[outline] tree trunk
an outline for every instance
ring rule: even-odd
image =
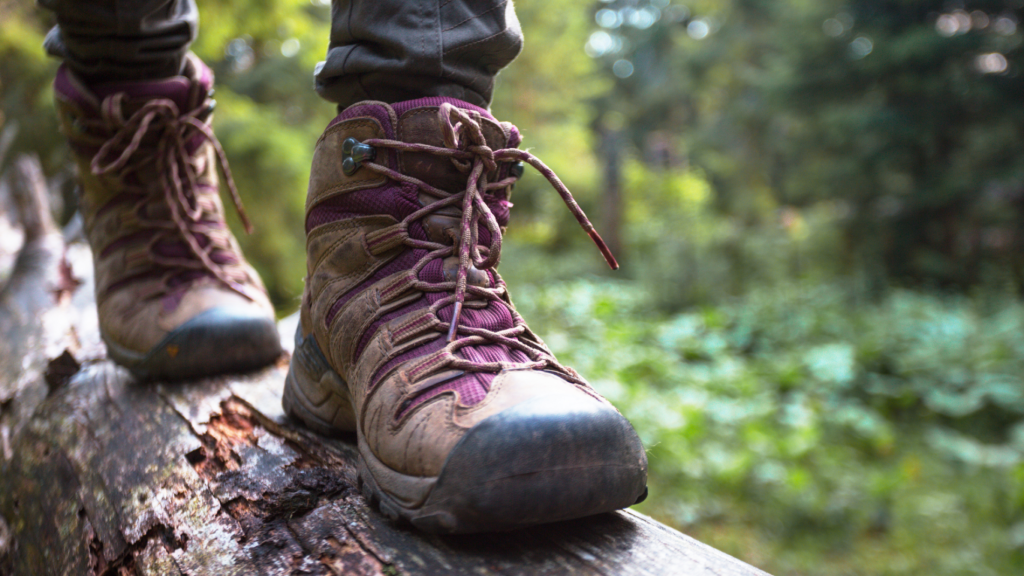
[[[287,360],[256,374],[177,384],[138,384],[107,359],[97,332],[89,250],[80,244],[65,245],[46,216],[45,193],[21,178],[14,191],[22,196],[20,221],[43,222],[27,238],[0,299],[0,451],[0,574],[26,576],[50,574],[91,575],[480,574],[706,574],[755,575],[764,573],[637,513],[626,511],[508,533],[452,537],[426,535],[392,522],[368,506],[355,487],[358,455],[352,438],[328,439],[286,419],[280,401]],[[294,317],[283,321],[285,334],[294,329]]]

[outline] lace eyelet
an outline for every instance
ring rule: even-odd
[[[347,138],[342,145],[342,156],[343,154],[342,168],[345,175],[352,176],[361,167],[363,162],[372,161],[376,159],[376,149],[371,146],[361,143],[354,138]]]
[[[522,177],[525,171],[524,165],[521,161],[517,161],[512,164],[509,169],[509,175],[518,179]]]

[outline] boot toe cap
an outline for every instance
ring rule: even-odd
[[[146,380],[176,380],[247,371],[268,365],[278,358],[283,352],[274,318],[262,307],[254,305],[222,305],[203,311],[169,333],[156,346],[141,356],[121,350],[107,342],[110,356],[126,367],[138,378]]]
[[[542,396],[522,402],[484,420],[469,430],[450,453],[428,501],[413,523],[422,529],[434,532],[471,532],[485,530],[502,530],[587,516],[628,507],[646,495],[647,461],[641,441],[628,421],[610,405],[576,391]]]

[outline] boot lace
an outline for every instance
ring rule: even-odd
[[[99,149],[91,160],[91,172],[98,176],[113,174],[120,177],[155,162],[156,173],[160,175],[162,199],[170,211],[170,220],[138,217],[142,226],[160,230],[149,242],[149,258],[156,264],[185,270],[206,272],[230,289],[252,300],[256,295],[248,285],[246,273],[237,267],[224,266],[213,259],[215,249],[234,253],[228,229],[209,224],[221,219],[216,203],[195,194],[202,169],[201,159],[191,152],[203,140],[211,143],[235,208],[247,232],[252,232],[252,226],[245,212],[222,146],[205,120],[213,110],[213,101],[208,99],[196,109],[183,113],[174,101],[162,98],[150,99],[126,119],[123,112],[126,93],[118,93],[104,99],[101,108],[101,118],[95,122],[102,130],[114,133]],[[183,240],[192,257],[176,257],[161,255],[152,249],[156,244],[165,239]],[[149,191],[142,185],[124,180],[127,188],[146,195],[136,206],[136,214],[140,214],[141,205],[152,201]],[[210,239],[204,247],[196,236],[201,234]],[[155,144],[143,140],[156,133]]]
[[[407,231],[409,223],[450,206],[461,205],[461,233],[456,246],[412,238],[404,233],[401,244],[429,252],[414,265],[412,272],[416,279],[410,286],[423,292],[452,292],[430,307],[438,330],[446,329],[436,314],[444,307],[454,305],[452,319],[447,327],[447,346],[421,359],[407,372],[412,380],[445,367],[467,371],[498,372],[505,369],[555,369],[573,382],[584,383],[575,371],[558,363],[544,345],[529,329],[510,301],[505,284],[499,277],[494,288],[470,285],[467,280],[472,267],[482,271],[495,268],[499,264],[502,242],[501,227],[485,201],[486,197],[499,190],[510,192],[518,177],[512,175],[490,182],[489,174],[498,174],[499,164],[523,162],[532,166],[545,177],[601,252],[611,269],[618,269],[618,263],[570,192],[553,171],[529,152],[515,148],[492,149],[487,145],[478,111],[471,113],[444,102],[439,108],[444,147],[386,139],[367,139],[362,143],[371,147],[413,152],[424,152],[449,159],[460,172],[468,173],[466,190],[455,193],[448,192],[369,159],[361,161],[361,166],[394,180],[410,184],[437,200],[406,216],[398,226]],[[496,301],[506,306],[512,314],[513,327],[499,331],[460,325],[460,317],[468,295],[477,301],[476,306],[485,307],[488,301]],[[458,349],[475,345],[495,343],[522,352],[531,360],[525,363],[499,361],[483,363],[466,360],[455,355]],[[457,248],[459,263],[456,280],[436,283],[419,280],[419,272],[432,260],[452,256]],[[490,246],[478,246],[479,228],[481,224],[490,232]]]

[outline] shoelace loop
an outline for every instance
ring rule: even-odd
[[[516,314],[516,327],[500,332],[458,326],[467,291],[491,299],[501,299],[486,289],[466,286],[470,268],[485,270],[496,267],[500,260],[502,235],[499,224],[485,201],[484,195],[496,190],[508,188],[518,180],[522,168],[510,170],[510,175],[495,182],[489,182],[488,175],[496,171],[500,163],[510,163],[514,166],[521,162],[532,166],[543,175],[557,192],[583,229],[595,243],[612,270],[619,267],[610,250],[566,187],[552,170],[530,153],[516,148],[491,149],[486,142],[479,113],[471,113],[444,102],[438,111],[444,147],[385,139],[368,139],[349,147],[351,151],[358,145],[412,152],[422,152],[448,158],[459,171],[468,173],[466,190],[453,194],[439,189],[421,180],[401,173],[375,161],[370,154],[362,154],[358,164],[353,170],[363,167],[396,181],[408,183],[438,199],[405,218],[407,223],[461,201],[462,213],[458,249],[459,263],[453,299],[444,299],[437,304],[454,304],[453,315],[446,335],[450,346],[458,340],[459,347],[491,341],[524,351],[536,361],[525,367],[541,367],[554,363],[553,358],[538,359],[535,349],[522,344],[517,337],[528,329]],[[409,240],[409,245],[433,250],[416,265],[417,272],[430,260],[448,255],[454,247]],[[445,364],[465,369],[481,368],[472,363],[452,357],[450,348],[444,358]],[[490,245],[485,248],[477,245],[477,229],[481,222],[490,233]],[[468,338],[457,339],[460,332]]]

